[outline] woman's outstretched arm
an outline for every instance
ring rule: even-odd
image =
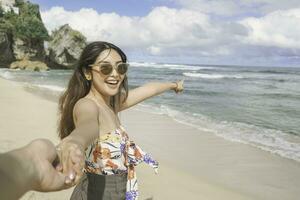
[[[90,144],[98,137],[99,131],[99,110],[97,106],[94,101],[90,100],[91,99],[81,98],[75,105],[73,110],[75,129],[70,133],[71,134],[62,140],[65,140],[70,139],[77,142],[79,144],[84,148],[85,148]]]
[[[182,81],[172,82],[152,82],[131,90],[128,92],[128,96],[126,100],[121,106],[120,111],[124,110],[137,104],[149,98],[160,94],[168,90],[173,90],[177,93],[182,91],[183,89],[183,84],[184,80],[180,80]]]
[[[87,146],[92,143],[92,141],[98,137],[99,131],[99,125],[98,121],[99,111],[97,106],[92,100],[86,99],[81,99],[75,104],[74,109],[74,118],[75,128],[70,134],[70,135],[64,138],[59,145],[59,155],[62,167],[62,172],[69,177],[65,182],[69,184],[74,184],[78,182],[82,175],[82,171],[84,164],[84,151]]]

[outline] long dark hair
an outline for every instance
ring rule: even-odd
[[[58,123],[58,133],[60,138],[62,139],[69,135],[75,128],[75,125],[73,119],[73,109],[77,101],[85,96],[89,93],[92,84],[91,80],[87,80],[84,74],[85,71],[90,72],[91,68],[89,65],[93,64],[102,51],[107,49],[114,50],[121,56],[122,62],[127,62],[127,58],[124,52],[118,47],[110,43],[101,41],[97,41],[89,44],[84,48],[82,52],[77,65],[69,81],[66,91],[60,96],[59,101],[59,113],[60,117]],[[110,104],[116,114],[120,107],[121,93],[123,93],[125,98],[123,100],[124,103],[127,98],[128,94],[128,81],[126,73],[124,79],[120,86],[118,93],[110,98]]]

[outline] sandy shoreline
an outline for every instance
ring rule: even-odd
[[[156,199],[201,199],[205,200],[226,199],[234,200],[253,199],[267,199],[278,200],[287,199],[291,200],[296,199],[300,196],[300,163],[280,157],[247,145],[231,142],[188,126],[176,122],[168,116],[147,113],[133,108],[121,113],[121,120],[129,135],[144,149],[153,155],[160,163],[159,175],[155,175],[152,169],[144,164],[138,166],[139,186],[142,200],[152,197]],[[20,83],[0,79],[0,130],[1,134],[0,145],[0,153],[24,145],[34,138],[48,138],[57,144],[58,140],[56,135],[57,103],[27,92],[23,88]],[[28,192],[22,199],[68,199],[73,190],[69,189],[64,191],[49,193]]]

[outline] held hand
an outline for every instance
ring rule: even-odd
[[[83,174],[82,169],[83,169],[85,160],[84,155],[84,150],[82,146],[73,140],[69,139],[70,138],[66,138],[61,141],[61,142],[57,147],[58,153],[60,160],[60,165],[56,168],[59,170],[65,175],[67,176],[65,183],[69,185],[73,185],[79,182],[80,179]]]
[[[174,83],[178,84],[176,85],[176,89],[175,87],[174,90],[178,95],[178,93],[183,91],[184,87],[183,88],[184,80],[184,79],[181,80]]]
[[[66,178],[65,175],[55,169],[52,164],[57,156],[56,150],[54,145],[51,141],[44,139],[38,139],[33,141],[24,148],[24,152],[23,156],[26,157],[28,156],[28,159],[26,159],[26,165],[30,165],[28,169],[28,175],[30,175],[32,183],[32,187],[31,189],[42,192],[55,191],[64,189],[72,187],[64,183]]]

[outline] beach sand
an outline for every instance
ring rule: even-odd
[[[159,161],[160,165],[158,176],[147,164],[142,164],[137,167],[137,172],[140,192],[142,200],[151,198],[161,200],[169,199],[208,200],[245,200],[249,199],[262,200],[295,200],[300,198],[300,163],[247,145],[228,141],[211,134],[177,122],[165,115],[147,113],[136,108],[131,108],[121,113],[121,121],[131,138],[146,151]],[[21,83],[0,79],[0,152],[4,152],[24,145],[36,138],[47,138],[56,143],[60,142],[56,133],[57,113],[57,102],[26,91]],[[29,192],[20,199],[25,200],[45,199],[54,200],[69,199],[72,189],[49,193]]]

